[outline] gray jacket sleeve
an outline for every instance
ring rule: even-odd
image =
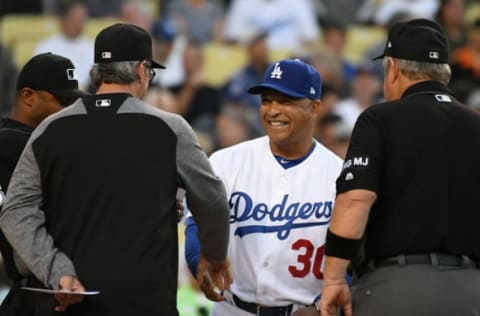
[[[198,226],[198,238],[200,242],[202,254],[208,259],[217,260],[225,260],[227,253],[229,235],[229,209],[224,186],[221,180],[214,174],[207,156],[199,143],[195,134],[189,125],[182,118],[174,128],[178,138],[177,145],[177,169],[181,179],[186,189],[187,204]]]
[[[118,112],[122,113],[129,113],[138,112],[159,117],[167,124],[177,137],[176,156],[178,174],[183,186],[185,187],[188,206],[198,226],[198,237],[203,254],[207,259],[216,260],[225,260],[227,253],[229,234],[229,209],[224,186],[221,180],[214,175],[210,163],[193,130],[181,116],[157,109],[133,97],[126,100]]]
[[[75,275],[74,267],[69,258],[55,247],[53,239],[48,233],[45,226],[45,217],[42,208],[42,192],[39,168],[32,147],[32,136],[19,160],[10,182],[5,201],[0,217],[0,227],[13,248],[16,254],[32,273],[46,286],[58,289],[61,276],[66,275]]]

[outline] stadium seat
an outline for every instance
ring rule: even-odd
[[[386,36],[385,30],[381,27],[375,26],[371,26],[353,25],[348,28],[347,35],[346,44],[344,50],[345,54],[345,58],[355,64],[359,63],[365,51],[369,48],[374,44],[379,42],[385,40]]]
[[[204,46],[204,63],[205,75],[207,83],[215,87],[219,87],[225,83],[233,74],[246,64],[247,58],[244,47],[240,45],[215,43],[211,43]]]
[[[58,30],[57,22],[54,16],[47,15],[7,15],[0,20],[0,39],[5,45],[11,49],[17,65],[20,67],[30,58],[37,41],[47,36],[55,34]]]

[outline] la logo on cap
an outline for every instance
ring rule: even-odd
[[[72,68],[68,68],[70,69],[66,69],[67,75],[68,80],[78,80],[77,74],[76,73],[76,69]]]
[[[283,72],[280,67],[280,63],[277,62],[274,67],[274,68],[271,73],[270,78],[279,79],[281,79]]]

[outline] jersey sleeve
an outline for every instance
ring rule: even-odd
[[[65,275],[75,275],[74,265],[67,256],[55,247],[53,239],[45,227],[45,215],[41,208],[43,202],[39,167],[36,160],[32,146],[32,140],[30,140],[21,156],[12,176],[5,201],[0,217],[0,227],[20,258],[27,266],[30,271],[45,285],[58,289],[60,278]]]
[[[185,251],[185,259],[187,263],[188,268],[194,277],[196,278],[197,274],[197,270],[200,257],[201,249],[199,241],[197,237],[198,229],[193,217],[188,217],[186,221],[185,236],[185,243],[184,247]]]
[[[346,157],[344,161],[343,168],[336,182],[337,190],[337,194],[356,189],[364,189],[373,191],[378,193],[380,179],[383,167],[385,151],[384,136],[385,129],[383,125],[381,117],[378,113],[371,108],[362,113],[358,119],[355,125]]]

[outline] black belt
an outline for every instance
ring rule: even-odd
[[[287,316],[291,314],[293,307],[293,303],[287,306],[277,307],[270,307],[258,305],[255,303],[246,302],[242,300],[237,296],[233,294],[233,299],[236,306],[241,309],[252,314],[259,316]]]
[[[450,267],[479,268],[479,262],[476,261],[468,256],[442,253],[432,253],[428,254],[404,254],[392,257],[371,259],[365,264],[355,270],[359,277],[365,273],[370,272],[378,268],[397,265],[426,265]]]
[[[394,265],[411,264],[422,264],[426,265],[460,267],[476,267],[475,261],[467,256],[458,255],[441,253],[432,253],[430,254],[416,254],[402,255],[380,259],[377,259],[373,261],[375,267],[381,267]]]

